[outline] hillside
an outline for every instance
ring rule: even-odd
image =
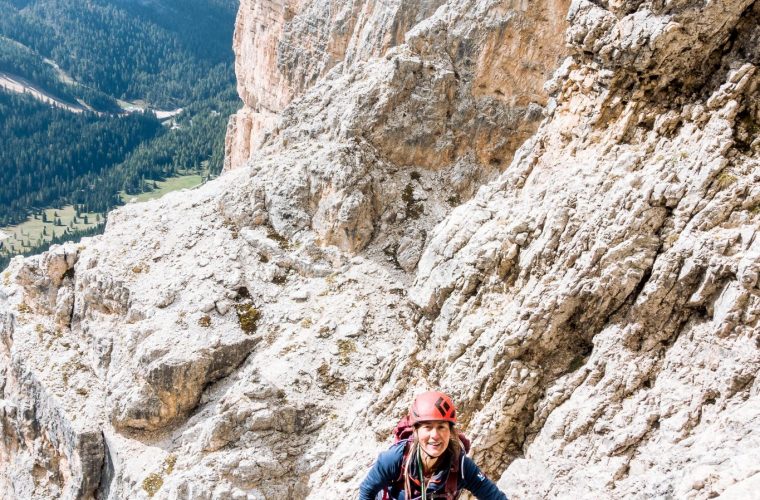
[[[141,2],[114,0],[98,0],[83,2],[72,0],[39,0],[12,2],[2,0],[0,4],[4,14],[0,20],[0,34],[36,56],[49,59],[74,80],[86,87],[123,100],[141,99],[158,108],[176,108],[198,99],[197,82],[233,63],[229,45],[237,3],[233,0],[210,0]]]
[[[138,194],[172,176],[183,174],[202,174],[206,179],[221,172],[227,118],[239,105],[235,90],[231,43],[236,1],[148,2],[94,1],[90,2],[56,1],[0,2],[0,105],[2,188],[0,194],[0,226],[14,235],[31,214],[46,208],[61,209],[69,205],[83,206],[83,210],[103,214],[123,201],[121,193]],[[14,253],[34,254],[47,248],[50,240],[40,233],[30,239],[38,242],[29,247],[23,239],[0,246],[0,269]],[[164,108],[180,114],[159,125],[151,111]],[[68,236],[73,239],[83,235],[73,230]],[[134,122],[144,126],[132,132]]]
[[[760,207],[759,2],[543,2],[507,4],[482,0],[329,2],[305,0],[282,3],[245,0],[239,7],[234,44],[241,97],[246,105],[229,126],[227,172],[198,189],[111,211],[105,234],[12,262],[0,280],[0,494],[25,498],[211,498],[300,499],[351,498],[416,392],[435,387],[453,395],[475,459],[511,498],[752,498],[760,484]]]

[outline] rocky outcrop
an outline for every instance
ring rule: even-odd
[[[328,92],[311,92],[311,98],[322,98],[322,105],[341,96],[353,98],[350,106],[359,106],[362,116],[348,117],[351,124],[334,123],[337,116],[323,124],[330,134],[360,131],[371,121],[373,141],[393,145],[390,159],[408,165],[440,165],[450,163],[475,142],[481,162],[504,169],[516,148],[534,131],[547,97],[541,87],[565,50],[556,41],[566,27],[567,1],[545,2],[508,7],[490,2],[462,1],[446,4],[440,0],[413,2],[395,0],[379,2],[243,2],[238,15],[234,44],[240,95],[245,105],[230,121],[227,139],[226,169],[238,168],[281,130],[293,130],[289,119],[281,124],[280,115],[290,102],[330,73],[332,81],[347,76]],[[371,62],[366,75],[356,74],[355,67],[374,56],[381,56],[406,42],[407,52],[399,57],[389,56],[396,66],[395,75]],[[382,83],[383,88],[366,88],[366,84],[379,77],[395,80]],[[303,133],[316,134],[311,128]],[[302,104],[291,109],[305,109]]]
[[[449,362],[441,367],[438,354],[427,361],[446,386],[454,386],[477,412],[469,427],[488,437],[476,453],[498,470],[512,462],[501,484],[521,498],[605,495],[612,497],[663,496],[708,498],[737,481],[751,481],[756,453],[745,441],[758,439],[754,430],[758,416],[758,274],[757,206],[760,199],[757,143],[741,131],[757,121],[757,61],[745,43],[729,40],[731,29],[756,29],[740,19],[755,12],[749,2],[721,5],[706,24],[695,23],[706,16],[696,5],[673,12],[633,8],[623,14],[580,2],[571,7],[568,40],[578,48],[546,86],[556,95],[550,117],[524,146],[507,172],[437,227],[420,261],[412,298],[433,318],[430,352],[441,353]],[[630,24],[640,17],[657,19],[651,31],[632,33],[647,44],[630,39]],[[698,51],[675,68],[681,51]],[[712,61],[710,65],[695,68],[691,62]],[[733,33],[741,41],[754,35]],[[716,435],[725,441],[718,452]]]
[[[245,106],[230,121],[226,146],[226,169],[233,169],[242,166],[276,125],[278,115],[294,98],[313,85],[323,76],[337,65],[350,67],[354,62],[383,54],[389,48],[402,43],[407,30],[432,14],[443,1],[405,2],[401,0],[364,2],[356,1],[326,3],[307,0],[263,0],[242,2],[237,16],[233,46],[236,56],[236,71],[238,78],[238,89]]]
[[[383,57],[332,70],[307,94],[281,113],[277,131],[272,132],[250,159],[256,179],[251,186],[255,220],[268,220],[278,234],[289,238],[307,229],[315,231],[319,244],[331,244],[350,252],[362,251],[371,240],[388,240],[386,251],[396,256],[402,239],[415,235],[403,248],[421,246],[420,235],[457,204],[469,198],[480,185],[501,172],[519,144],[534,131],[547,99],[540,83],[560,60],[563,50],[550,42],[562,32],[565,7],[561,4],[543,3],[524,12],[476,2],[454,2],[406,33],[406,44],[387,51]],[[512,42],[514,51],[497,51],[495,47],[517,36],[545,44],[530,51],[531,63],[510,85],[500,80],[502,70],[526,52],[524,42]],[[522,32],[523,26],[531,26],[533,18],[550,15],[554,22]],[[409,270],[417,263],[407,255],[400,257]],[[423,224],[411,221],[422,218]]]
[[[87,349],[79,337],[68,330],[73,300],[72,286],[73,280],[72,270],[76,262],[77,252],[73,245],[66,245],[22,264],[15,275],[15,281],[19,288],[0,313],[0,358],[2,378],[0,382],[0,430],[4,440],[0,455],[3,465],[0,486],[6,497],[27,498],[90,497],[99,484],[103,457],[103,441],[99,408],[95,401],[102,397],[102,386],[87,365]],[[9,278],[6,274],[4,280],[7,285]],[[0,298],[9,299],[3,292]]]
[[[37,498],[327,498],[351,496],[416,391],[435,386],[453,394],[476,459],[512,498],[740,497],[757,486],[760,348],[760,248],[757,237],[760,201],[757,4],[746,0],[701,4],[550,2],[526,4],[452,0],[445,3],[371,2],[330,6],[242,3],[237,34],[242,93],[250,109],[269,98],[274,126],[254,147],[244,132],[237,168],[196,190],[121,208],[110,215],[106,235],[12,262],[0,281],[2,435],[0,484],[7,495]],[[243,53],[285,62],[259,81]]]

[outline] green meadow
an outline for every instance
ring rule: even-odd
[[[153,190],[134,195],[128,194],[122,191],[120,196],[123,203],[140,202],[156,199],[169,192],[189,188],[198,187],[203,181],[203,177],[198,174],[191,174],[170,178],[164,181],[155,181],[156,186]],[[152,185],[154,181],[146,181],[147,185]]]
[[[103,215],[95,212],[77,212],[74,206],[70,205],[60,208],[52,208],[39,211],[30,216],[25,222],[14,226],[0,228],[7,237],[1,240],[3,245],[0,253],[11,255],[23,253],[42,245],[56,237],[64,237],[68,234],[79,232],[94,228],[104,222]]]
[[[10,257],[14,255],[36,253],[35,250],[44,251],[52,240],[63,241],[68,239],[77,240],[83,235],[91,235],[96,228],[105,223],[105,217],[103,213],[78,211],[71,204],[61,208],[53,208],[37,211],[21,224],[0,228],[0,257],[3,264]],[[196,187],[203,183],[204,177],[198,174],[189,174],[158,181],[146,180],[145,185],[154,188],[141,194],[131,195],[121,191],[120,195],[123,203],[142,202],[159,198],[169,192]]]

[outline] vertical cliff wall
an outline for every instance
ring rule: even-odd
[[[477,460],[512,498],[598,497],[603,498],[748,496],[758,485],[760,397],[760,245],[757,235],[760,218],[758,4],[748,0],[670,3],[512,2],[451,0],[443,2],[242,3],[236,38],[241,91],[247,105],[228,135],[239,167],[196,190],[118,209],[110,215],[106,234],[12,263],[0,276],[0,488],[4,496],[26,498],[330,498],[352,495],[416,391],[436,386],[455,396]],[[240,124],[246,113],[265,113],[266,131],[255,142]]]
[[[348,1],[273,0],[269,1],[242,1],[237,17],[233,47],[235,52],[238,87],[244,106],[230,121],[226,151],[226,170],[242,166],[276,126],[279,113],[296,97],[315,84],[319,78],[338,65],[337,72],[357,61],[381,55],[389,48],[402,43],[407,30],[433,13],[443,0],[408,1],[398,0],[380,2]]]
[[[288,104],[330,71],[336,74],[350,74],[357,63],[385,54],[389,49],[404,43],[409,29],[431,16],[444,2],[440,0],[418,1],[350,1],[312,2],[305,1],[243,1],[238,14],[234,42],[238,88],[245,106],[231,119],[227,137],[226,169],[240,167],[278,131],[280,114]],[[449,19],[438,21],[457,30],[450,30],[444,43],[432,51],[436,57],[446,59],[456,75],[455,87],[467,86],[466,92],[476,98],[481,108],[489,98],[507,104],[517,116],[531,105],[543,105],[547,97],[540,87],[564,50],[558,41],[565,26],[564,17],[568,3],[561,1],[528,3],[510,2],[477,5],[473,19],[466,19],[474,4],[461,3],[462,13],[447,8]],[[510,124],[515,130],[498,140],[510,139],[507,148],[494,161],[505,167],[514,150],[533,131],[540,113],[534,108],[526,124],[522,124],[523,117],[511,117]],[[486,131],[480,130],[480,141],[490,141]],[[460,81],[459,72],[466,80]]]

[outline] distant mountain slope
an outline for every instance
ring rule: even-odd
[[[102,214],[122,201],[121,193],[137,194],[150,189],[158,179],[192,173],[208,178],[221,171],[227,118],[239,105],[233,67],[232,39],[237,0],[84,0],[0,0],[0,182],[0,227],[15,226],[42,209],[76,205],[84,210]],[[126,115],[140,108],[182,111],[161,126],[154,115]],[[0,269],[8,258],[0,255]]]
[[[130,152],[146,139],[151,139],[160,133],[160,124],[153,115],[133,114],[123,117],[98,117],[92,113],[75,114],[48,106],[30,99],[0,92],[0,163],[3,167],[0,171],[0,225],[20,219],[27,208],[48,206],[73,195],[80,204],[86,202],[98,211],[107,208],[115,193],[102,200],[95,199],[88,193],[95,185],[93,176],[124,160]]]
[[[44,57],[51,59],[80,83],[118,98],[127,99],[143,99],[157,106],[177,106],[195,98],[193,86],[211,72],[219,73],[219,66],[231,67],[233,56],[230,47],[237,5],[235,0],[164,0],[152,2],[137,2],[121,0],[54,0],[16,1],[0,0],[0,35],[16,41]]]
[[[120,108],[115,99],[104,93],[87,86],[78,84],[69,78],[54,63],[28,47],[13,40],[0,35],[0,76],[3,80],[0,85],[7,90],[23,92],[27,89],[33,89],[42,94],[46,94],[48,98],[37,97],[46,102],[56,101],[61,107],[70,109],[75,108],[81,109],[85,108],[105,112],[119,112]]]

